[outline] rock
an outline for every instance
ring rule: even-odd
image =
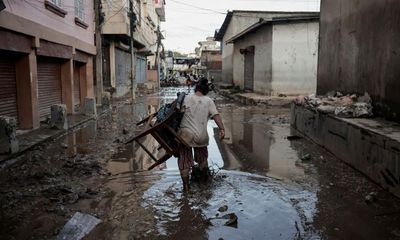
[[[376,201],[377,201],[377,194],[376,192],[372,192],[368,194],[365,198],[365,202],[368,204],[370,204]]]
[[[226,205],[222,206],[217,210],[220,212],[226,212],[228,210],[228,206]]]
[[[308,154],[304,154],[301,156],[301,160],[303,161],[307,161],[311,160],[311,155],[307,153]]]
[[[223,225],[227,226],[230,226],[235,227],[237,223],[238,218],[235,213],[231,213],[224,216],[228,216],[228,221],[224,223],[226,224]]]

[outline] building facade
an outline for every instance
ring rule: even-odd
[[[39,128],[41,120],[46,119],[50,114],[50,107],[54,104],[66,104],[68,113],[71,114],[78,111],[86,97],[93,97],[93,56],[97,53],[94,44],[94,8],[93,1],[71,0],[36,0],[34,1],[4,1],[6,9],[0,10],[0,115],[15,117],[18,122],[18,128],[23,129]]]
[[[199,49],[201,72],[203,74],[209,79],[213,79],[214,82],[221,82],[221,78],[222,60],[220,47],[219,42],[215,41],[213,37],[207,37],[206,41],[202,41],[198,43],[200,47],[199,48]]]
[[[318,49],[319,17],[316,14],[315,16],[302,16],[278,18],[273,18],[270,20],[261,20],[227,41],[228,44],[233,44],[233,83],[242,89],[266,95],[294,95],[315,93],[316,89]]]
[[[157,85],[159,80],[161,43],[163,37],[160,28],[160,23],[165,20],[164,0],[132,0],[128,1],[118,0],[110,2],[104,0],[102,3],[102,11],[104,15],[104,21],[102,25],[103,47],[103,66],[104,86],[112,90],[115,97],[121,97],[129,93],[131,89],[135,90],[137,86],[142,87]]]
[[[260,17],[265,20],[269,20],[275,17],[280,17],[301,15],[310,14],[315,14],[315,12],[280,12],[258,11],[252,11],[232,10],[234,11],[229,11],[220,29],[215,32],[215,40],[221,42],[222,60],[222,80],[221,84],[228,85],[233,85],[233,45],[227,45],[226,42],[233,37],[259,21]]]

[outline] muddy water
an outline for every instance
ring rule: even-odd
[[[104,185],[111,190],[109,196],[102,199],[96,208],[103,221],[87,239],[301,239],[398,239],[400,202],[377,187],[362,176],[317,146],[303,139],[287,140],[291,135],[287,109],[243,106],[217,99],[217,105],[225,123],[226,139],[219,141],[215,137],[210,137],[209,154],[209,164],[215,173],[212,181],[208,185],[193,183],[189,195],[182,194],[182,187],[176,159],[172,158],[152,171],[145,170],[154,162],[137,144],[127,144],[115,143],[116,149],[111,148],[108,162],[106,167],[110,174]],[[140,97],[135,105],[122,107],[123,115],[132,117],[132,121],[138,121],[157,110],[159,106],[175,99],[178,89],[167,89],[158,95]],[[88,129],[70,135],[68,140],[74,154],[83,154],[87,150],[85,137],[92,135],[98,138],[98,133],[93,135],[89,124]],[[157,143],[151,136],[140,141],[154,154],[160,156]],[[367,205],[364,200],[367,193],[378,192],[379,201]],[[208,134],[214,136],[217,132],[216,126],[211,120],[208,125]],[[237,223],[227,224],[229,213],[237,216]],[[113,129],[119,117],[115,116],[108,127]],[[133,131],[137,133],[142,129],[133,127]]]
[[[316,209],[316,188],[312,191],[303,188],[297,184],[290,184],[294,181],[304,177],[304,168],[298,164],[298,153],[290,147],[290,142],[285,138],[290,134],[287,122],[287,111],[255,109],[220,103],[219,108],[227,128],[227,138],[221,142],[211,136],[209,148],[209,164],[215,173],[213,181],[207,185],[193,184],[189,195],[182,195],[182,187],[176,158],[171,159],[154,171],[145,171],[153,162],[142,149],[134,144],[127,145],[114,155],[108,165],[108,169],[112,174],[107,184],[115,193],[109,226],[127,226],[144,231],[140,233],[123,228],[114,229],[112,239],[139,237],[143,239],[276,239],[319,238],[318,234],[311,226]],[[147,105],[153,107],[138,107],[136,115],[143,116],[157,109],[156,105],[167,102],[176,97],[176,89],[162,92],[160,97],[155,96],[147,98],[137,105]],[[148,210],[153,217],[140,227],[134,212],[130,211],[132,202],[127,199],[139,198],[141,202],[140,207]],[[157,143],[150,137],[141,141],[152,153],[157,153]],[[232,212],[239,218],[236,224],[226,226],[227,216]],[[210,121],[208,127],[208,134],[213,137],[217,126]],[[225,212],[218,211],[220,207],[226,207]]]

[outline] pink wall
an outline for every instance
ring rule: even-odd
[[[94,43],[94,19],[93,0],[84,0],[85,16],[84,22],[89,25],[87,29],[85,29],[75,24],[75,17],[74,0],[62,0],[62,4],[61,8],[67,12],[64,18],[59,16],[45,8],[44,0],[20,0],[16,1],[12,0],[10,1],[4,1],[6,7],[5,11],[37,23],[57,31],[74,37],[80,40],[93,45]]]

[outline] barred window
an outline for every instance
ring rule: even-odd
[[[81,20],[83,21],[85,20],[84,7],[84,3],[83,1],[85,0],[75,0],[75,16]],[[62,1],[60,0],[52,0],[55,1]]]
[[[51,0],[49,1],[59,7],[61,7],[61,1],[63,0]]]

